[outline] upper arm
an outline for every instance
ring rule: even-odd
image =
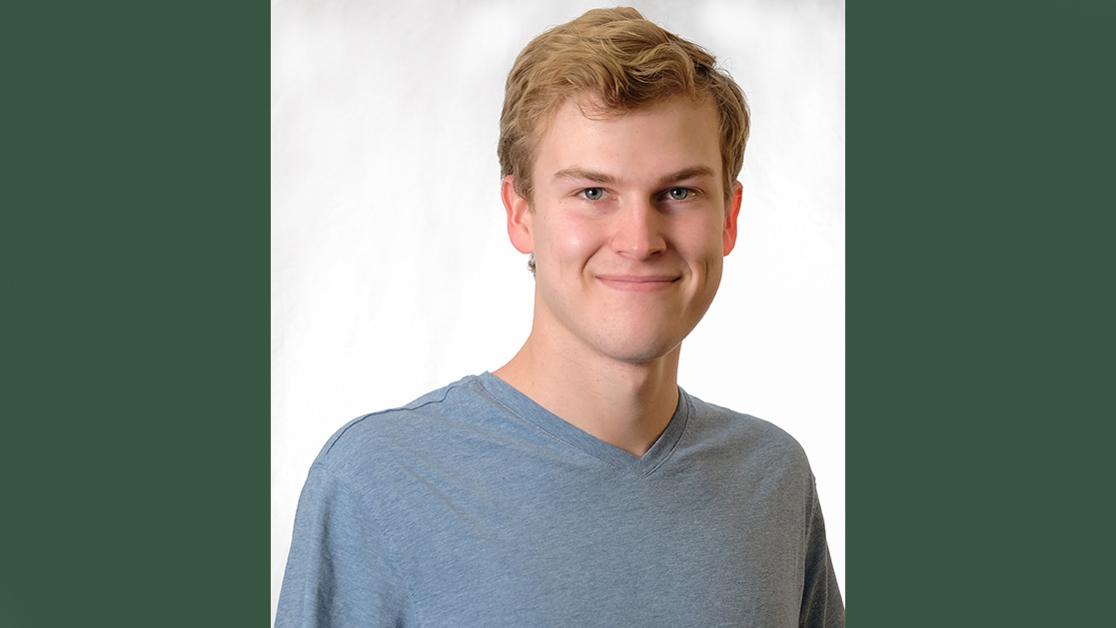
[[[375,514],[358,494],[321,463],[315,463],[311,469],[299,500],[291,546],[279,600],[275,627],[321,628],[347,626],[403,626],[408,608],[406,588],[400,578]]]
[[[845,623],[845,609],[835,576],[826,539],[824,521],[812,473],[809,479],[808,495],[806,506],[805,539],[805,564],[802,603],[800,613],[800,627],[843,627]]]

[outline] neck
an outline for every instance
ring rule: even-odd
[[[619,361],[581,347],[553,343],[533,330],[527,341],[517,354],[494,374],[558,417],[599,439],[641,458],[668,425],[678,403],[677,372],[680,346],[651,362],[635,364]]]

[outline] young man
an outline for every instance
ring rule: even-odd
[[[633,9],[594,10],[539,36],[524,49],[509,75],[499,145],[508,233],[515,248],[530,255],[536,284],[532,331],[519,353],[497,371],[464,378],[402,407],[354,419],[329,440],[314,463],[301,497],[277,615],[277,626],[844,626],[844,610],[830,562],[822,517],[806,455],[792,438],[769,423],[703,402],[681,390],[676,383],[680,345],[708,309],[720,282],[723,258],[734,248],[741,197],[739,174],[749,125],[743,94],[706,52],[646,21]]]

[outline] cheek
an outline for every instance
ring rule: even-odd
[[[714,258],[719,259],[723,257],[723,246],[722,227],[720,221],[710,217],[683,223],[678,225],[676,246],[683,258],[699,263]]]
[[[576,263],[587,259],[603,246],[604,240],[599,229],[590,221],[567,219],[560,221],[556,221],[548,225],[546,236],[549,252],[553,258],[566,263]]]

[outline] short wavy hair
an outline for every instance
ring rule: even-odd
[[[716,58],[700,47],[669,32],[644,18],[635,8],[593,9],[572,21],[552,28],[532,40],[521,52],[507,78],[498,147],[501,176],[514,175],[516,193],[530,200],[533,188],[531,176],[536,148],[550,115],[570,96],[592,94],[604,113],[621,114],[680,94],[698,100],[711,96],[720,116],[720,146],[725,197],[729,198],[742,165],[749,129],[749,111],[742,91],[728,73],[715,67]]]

